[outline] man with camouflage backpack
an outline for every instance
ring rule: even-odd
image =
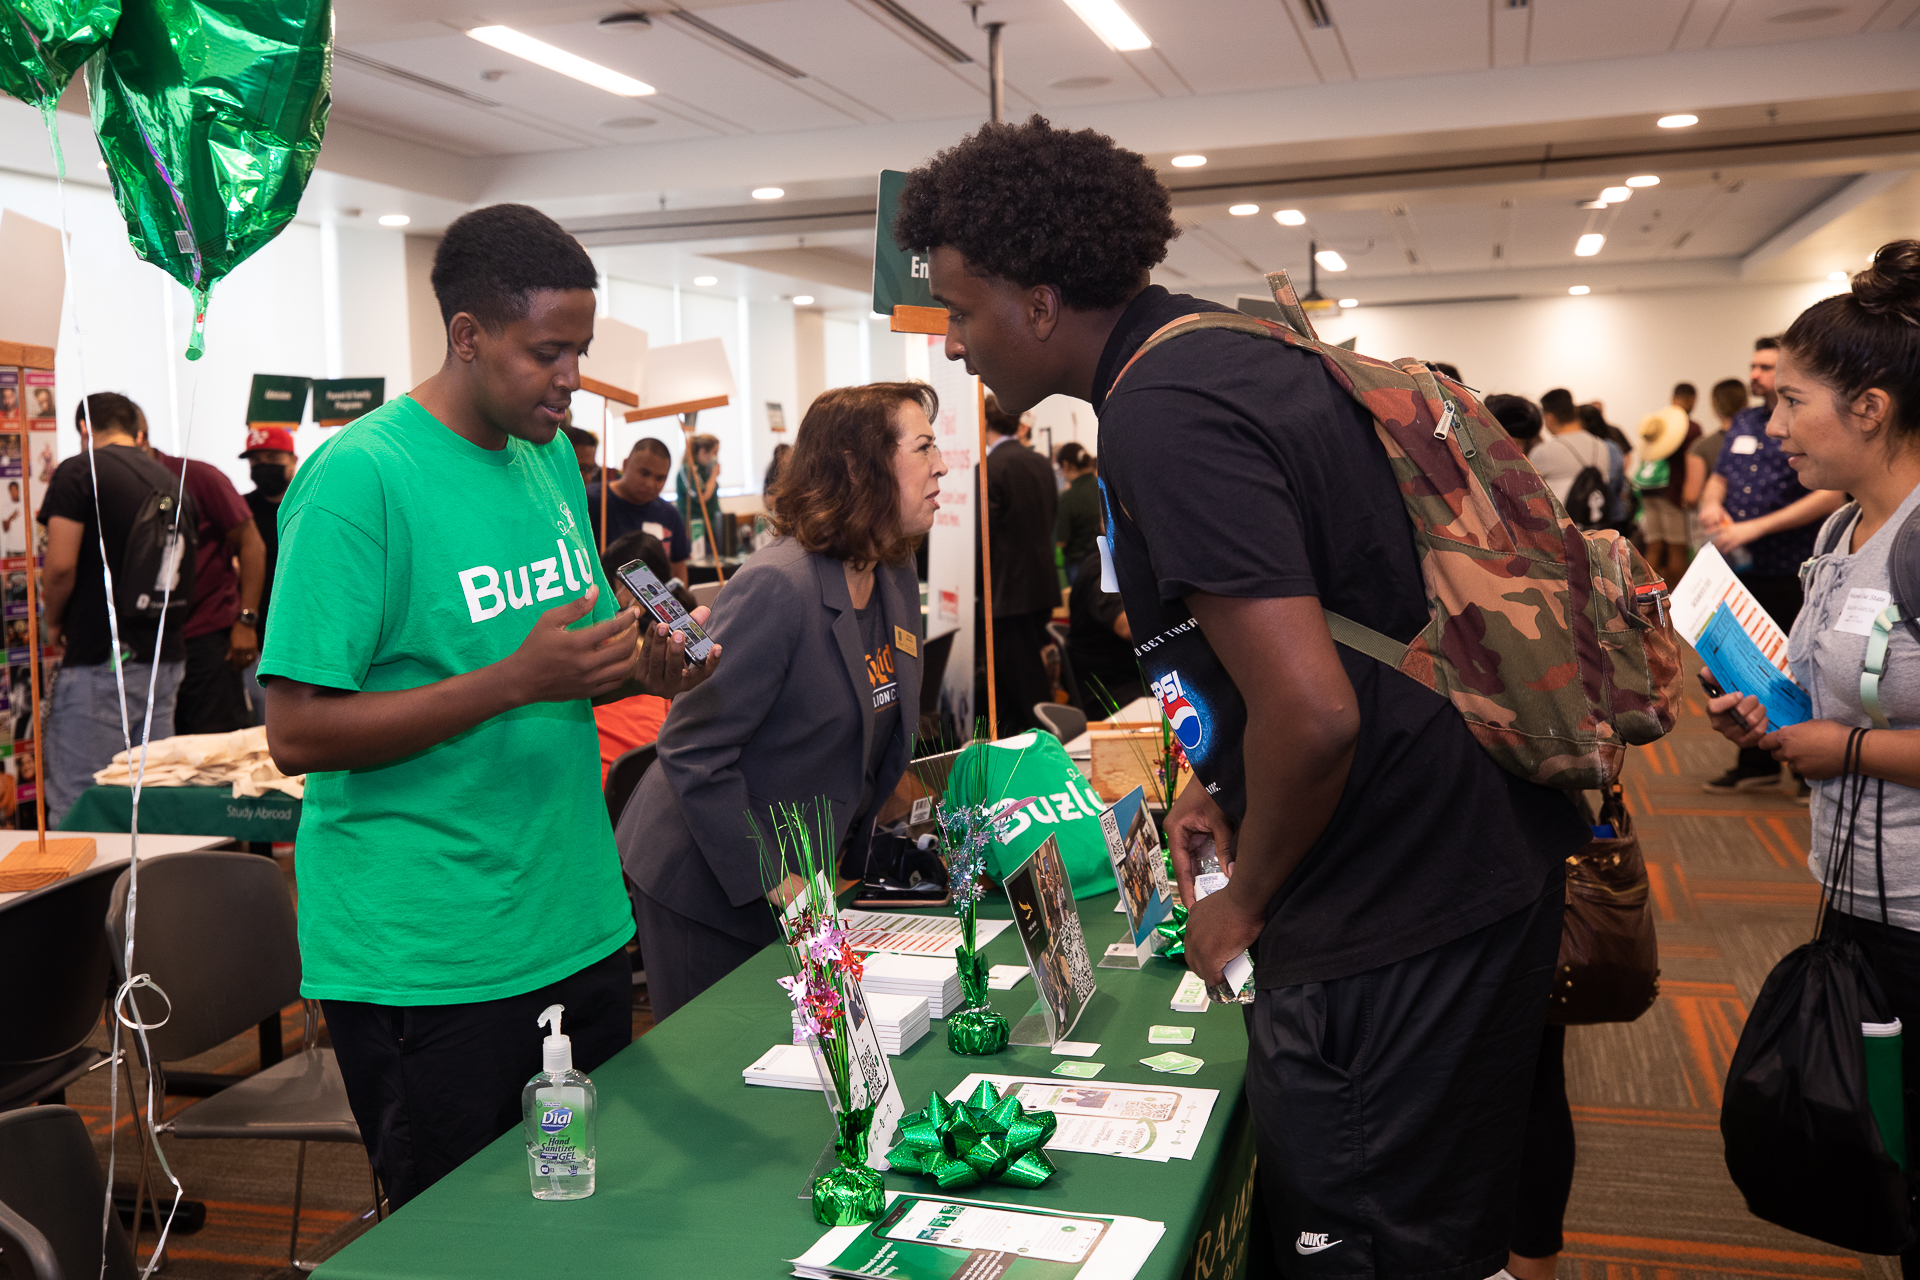
[[[1589,834],[1567,796],[1500,766],[1567,787],[1617,770],[1621,743],[1658,735],[1672,651],[1641,653],[1635,591],[1647,591],[1629,552],[1581,538],[1504,432],[1455,385],[1379,364],[1417,430],[1405,458],[1383,448],[1372,416],[1315,352],[1240,329],[1248,318],[1148,283],[1176,231],[1167,193],[1143,159],[1093,132],[1056,130],[1037,117],[1023,125],[988,125],[910,175],[893,232],[897,243],[931,251],[932,291],[950,312],[946,355],[966,361],[1013,414],[1056,392],[1088,399],[1096,407],[1112,560],[1138,655],[1196,773],[1166,821],[1182,893],[1193,906],[1186,943],[1190,966],[1211,983],[1244,947],[1257,957],[1247,1070],[1269,1232],[1285,1274],[1483,1280],[1505,1267],[1518,1159],[1561,921],[1562,862]],[[1421,564],[1443,545],[1409,521],[1410,503],[1430,503],[1441,520],[1456,495],[1419,487],[1411,477],[1434,458],[1472,468],[1474,502],[1514,485],[1529,503],[1474,533],[1520,575],[1558,573],[1559,586],[1516,580],[1460,618],[1434,620]],[[1591,680],[1586,658],[1523,672],[1550,613],[1560,639],[1578,631],[1597,653],[1630,655]],[[1545,736],[1516,734],[1504,707],[1518,695],[1581,710]],[[1233,870],[1229,888],[1195,903],[1193,863],[1209,840]],[[1195,315],[1228,328],[1189,332],[1140,351],[1168,323]]]

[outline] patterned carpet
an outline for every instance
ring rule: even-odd
[[[1580,1148],[1560,1275],[1565,1280],[1710,1280],[1717,1277],[1765,1277],[1783,1280],[1897,1280],[1898,1262],[1847,1253],[1760,1222],[1749,1215],[1725,1171],[1717,1124],[1722,1082],[1746,1012],[1774,961],[1810,935],[1817,892],[1803,865],[1810,837],[1808,814],[1783,790],[1710,797],[1700,785],[1728,768],[1733,749],[1710,730],[1695,686],[1675,734],[1632,755],[1626,789],[1649,864],[1662,952],[1662,999],[1637,1024],[1572,1029],[1566,1063]],[[173,1243],[167,1274],[185,1280],[292,1280],[285,1264],[295,1157],[294,1145],[256,1142],[168,1142],[169,1153],[191,1196],[207,1204],[206,1227]],[[302,1221],[303,1257],[322,1258],[362,1230],[371,1199],[367,1166],[360,1148],[310,1146]],[[107,1150],[106,1080],[98,1073],[69,1094],[94,1129],[103,1161]],[[193,1069],[244,1072],[257,1065],[257,1046],[249,1035],[189,1064]],[[130,1185],[134,1152],[123,1101],[119,1131],[122,1176]],[[297,1045],[301,1027],[297,1008],[284,1018],[286,1042]],[[636,1035],[651,1025],[650,1015],[636,1009]],[[168,1115],[191,1102],[169,1098]]]

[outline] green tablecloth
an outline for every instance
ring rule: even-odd
[[[288,842],[295,841],[302,803],[275,790],[256,798],[233,798],[230,787],[148,787],[142,790],[141,821],[142,832],[220,836],[243,841]],[[61,830],[126,832],[131,822],[131,788],[119,786],[91,786],[81,793],[60,824]]]
[[[777,1276],[824,1232],[798,1194],[833,1133],[828,1108],[819,1093],[745,1085],[739,1073],[771,1046],[789,1039],[789,1003],[774,979],[787,972],[780,949],[772,946],[593,1073],[599,1100],[596,1193],[582,1202],[540,1202],[531,1198],[522,1135],[514,1130],[320,1266],[321,1280],[568,1275]],[[955,1194],[1056,1209],[1131,1215],[1166,1222],[1167,1232],[1139,1273],[1144,1280],[1189,1276],[1220,1280],[1242,1273],[1253,1150],[1242,1099],[1246,1038],[1239,1010],[1215,1006],[1200,1014],[1173,1013],[1168,1004],[1183,970],[1157,959],[1140,971],[1098,969],[1099,989],[1070,1038],[1100,1043],[1101,1082],[1190,1085],[1221,1092],[1195,1159],[1162,1163],[1079,1153],[1054,1153],[1057,1175],[1037,1190],[978,1185]],[[1062,1060],[1043,1048],[1014,1047],[989,1058],[958,1057],[946,1048],[944,1022],[935,1021],[928,1036],[892,1062],[909,1111],[925,1105],[930,1090],[948,1091],[972,1071],[1045,1077]],[[1157,1075],[1137,1060],[1164,1051],[1146,1040],[1153,1022],[1196,1026],[1191,1052],[1207,1064],[1192,1077]],[[1080,902],[1090,952],[1097,957],[1120,930],[1112,893]],[[996,1008],[1016,1022],[1035,1001],[1030,976],[1010,991],[992,992]],[[1010,928],[986,948],[992,963],[1023,962],[1017,932]],[[888,1172],[888,1189],[932,1189],[933,1184]]]

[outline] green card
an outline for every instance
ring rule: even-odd
[[[304,377],[287,375],[255,374],[252,379],[247,416],[247,424],[278,425],[297,428],[304,417],[310,380]]]
[[[1149,1042],[1155,1044],[1191,1044],[1194,1038],[1195,1029],[1188,1026],[1152,1025],[1149,1030]]]
[[[1140,1059],[1141,1063],[1161,1072],[1189,1074],[1204,1064],[1202,1059],[1174,1051],[1168,1051],[1152,1057]]]
[[[907,174],[901,171],[882,171],[879,177],[874,255],[873,308],[878,314],[891,316],[895,306],[937,307],[931,295],[929,252],[927,248],[901,249],[893,240],[892,227]]]
[[[1068,1061],[1056,1065],[1052,1070],[1053,1075],[1084,1079],[1095,1077],[1103,1068],[1104,1064],[1084,1061]]]

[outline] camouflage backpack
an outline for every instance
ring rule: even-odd
[[[1450,699],[1484,749],[1507,771],[1537,783],[1568,790],[1604,787],[1621,772],[1625,746],[1651,743],[1672,729],[1680,676],[1679,648],[1666,610],[1666,587],[1629,542],[1611,530],[1580,531],[1516,444],[1470,391],[1412,359],[1389,363],[1319,341],[1284,271],[1267,277],[1286,324],[1265,321],[1234,312],[1203,313],[1178,319],[1155,332],[1130,360],[1183,333],[1223,328],[1269,337],[1319,356],[1334,379],[1373,417],[1411,519],[1430,606],[1430,624],[1407,645],[1328,610],[1325,615],[1334,640],[1376,659]]]

